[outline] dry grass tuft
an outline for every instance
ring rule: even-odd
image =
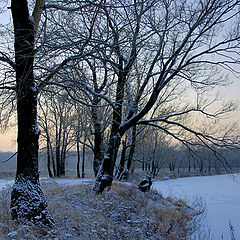
[[[56,224],[55,228],[50,230],[42,226],[34,226],[29,223],[25,225],[19,225],[10,219],[9,212],[9,207],[10,189],[5,190],[0,193],[0,239],[25,239],[23,240],[48,239],[62,240],[71,239],[95,239],[137,239],[142,240],[149,239],[174,240],[189,239],[190,235],[199,227],[199,222],[200,212],[190,207],[182,200],[176,200],[169,198],[165,199],[158,193],[154,191],[147,193],[140,192],[135,185],[130,185],[119,183],[113,183],[112,189],[103,193],[102,195],[96,195],[92,190],[92,184],[85,184],[69,187],[51,183],[41,185]]]

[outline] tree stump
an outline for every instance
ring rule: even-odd
[[[149,191],[151,187],[152,183],[151,176],[147,175],[143,180],[139,182],[138,186],[140,191],[145,192]]]

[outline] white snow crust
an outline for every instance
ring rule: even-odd
[[[0,190],[1,190],[9,186],[13,185],[14,181],[15,180],[10,180],[0,179]]]
[[[63,179],[65,178],[60,179],[56,179],[42,178],[44,179],[40,179],[40,183],[43,182],[49,182],[54,183],[54,182],[58,184],[63,185],[71,186],[80,184],[89,183],[94,181],[94,179],[86,179],[88,178],[82,179],[73,178],[71,179]],[[14,182],[14,180],[10,180],[0,179],[0,191],[5,188],[9,186],[12,186]]]
[[[152,188],[162,193],[164,197],[169,196],[179,198],[179,197],[191,202],[197,198],[201,197],[205,202],[207,209],[207,214],[206,219],[207,223],[211,230],[214,239],[218,240],[223,238],[225,240],[231,239],[229,231],[229,223],[230,221],[234,229],[236,239],[240,239],[240,174],[236,174],[232,176],[226,175],[209,176],[193,177],[181,178],[172,180],[162,181],[158,181],[154,182]]]

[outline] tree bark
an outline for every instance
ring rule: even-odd
[[[117,155],[118,150],[120,145],[121,137],[120,135],[115,135],[110,137],[110,142],[109,140],[108,148],[104,157],[102,165],[100,167],[95,183],[93,189],[96,193],[102,193],[106,187],[111,187],[112,182],[113,178],[113,173]]]
[[[181,161],[178,168],[178,174],[180,171],[180,169],[182,165],[183,161],[182,159]]]
[[[116,178],[120,180],[120,177],[124,169],[124,167],[126,158],[127,142],[126,144],[127,140],[128,139],[126,139],[122,141],[122,149],[120,161],[116,174]]]
[[[63,139],[62,144],[61,154],[60,161],[60,174],[61,176],[65,176],[65,171],[66,155],[66,147],[67,147],[66,143],[66,139]]]
[[[57,173],[55,161],[53,150],[51,143],[50,141],[51,158],[52,160],[52,165],[54,176],[55,177],[57,177]]]
[[[136,126],[133,126],[132,131],[132,138],[131,145],[128,157],[127,163],[127,167],[128,173],[132,164],[132,161],[136,146]]]
[[[86,137],[85,137],[83,146],[82,155],[82,178],[86,177],[85,176],[85,159],[86,147],[85,143],[86,141]]]
[[[113,177],[114,168],[116,161],[118,150],[121,142],[121,138],[124,134],[120,135],[119,133],[119,129],[122,119],[122,113],[124,93],[126,78],[126,74],[125,72],[124,74],[122,69],[120,69],[118,79],[116,94],[116,107],[113,112],[113,116],[111,132],[107,150],[102,163],[98,172],[96,180],[93,189],[96,193],[100,193],[103,192],[106,187],[110,187],[112,183]],[[122,66],[122,63],[120,63],[120,66]]]
[[[80,178],[81,177],[80,174],[80,159],[81,161],[80,152],[80,143],[79,145],[80,140],[79,131],[77,134],[77,177]]]
[[[94,98],[94,103],[93,101],[94,107],[93,106],[92,109],[92,115],[94,130],[94,151],[93,149],[94,155],[93,168],[95,177],[97,176],[100,166],[103,160],[102,141],[102,131],[100,121],[98,116],[97,107],[94,106],[97,106],[99,101],[99,100],[95,95]]]
[[[60,153],[60,149],[61,133],[61,122],[60,124],[59,133],[58,131],[58,127],[56,124],[56,147],[55,151],[56,163],[57,177],[60,177],[61,175],[61,166]]]
[[[50,140],[48,134],[47,135],[47,165],[48,173],[50,178],[53,178],[53,175],[51,169],[51,161],[50,146]]]
[[[144,171],[144,162],[145,160],[143,155],[142,164],[142,171]]]
[[[34,51],[34,27],[29,15],[28,6],[28,2],[25,0],[12,0],[11,5],[14,29],[15,43],[16,82],[17,96],[17,107],[18,129],[18,136],[17,141],[18,145],[17,168],[15,181],[11,195],[11,202],[10,209],[12,218],[17,220],[20,222],[31,221],[35,223],[40,222],[47,225],[53,225],[53,220],[47,208],[47,205],[39,184],[38,157],[38,140],[40,132],[37,123],[37,90],[34,81],[33,69]]]

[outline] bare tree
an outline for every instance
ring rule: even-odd
[[[11,7],[14,27],[15,47],[15,59],[16,81],[17,106],[18,128],[18,144],[17,167],[16,177],[11,196],[11,216],[21,222],[22,221],[29,220],[35,222],[41,222],[44,224],[51,225],[53,224],[53,220],[47,208],[47,205],[39,185],[38,158],[38,140],[40,132],[37,123],[37,90],[34,79],[33,72],[34,48],[34,44],[35,32],[38,28],[38,24],[42,11],[42,1],[37,1],[35,7],[32,18],[29,14],[28,3],[26,0],[22,0],[18,1],[12,0]]]
[[[74,108],[74,105],[65,93],[60,92],[57,94],[53,90],[53,93],[48,92],[47,94],[42,94],[42,103],[39,104],[41,108],[39,119],[39,125],[43,130],[44,134],[41,135],[46,139],[47,152],[51,153],[48,159],[52,158],[54,163],[56,162],[56,177],[65,176],[65,166],[67,154],[73,147],[75,144],[74,140],[75,138],[74,134],[75,128],[75,119],[77,115]]]
[[[98,11],[96,6],[91,6],[85,1],[80,3],[90,8],[88,21],[85,21],[88,31],[82,30],[85,34],[81,34],[83,40],[73,45],[78,45],[78,52],[70,52],[66,55],[61,55],[59,51],[60,47],[52,46],[52,54],[47,55],[45,50],[47,45],[46,36],[46,31],[49,26],[47,22],[50,9],[65,10],[57,7],[61,4],[56,1],[56,5],[46,4],[44,0],[36,0],[33,4],[33,12],[31,17],[29,12],[27,0],[16,1],[12,0],[11,3],[14,31],[15,47],[14,51],[11,50],[12,45],[8,45],[7,52],[0,51],[0,60],[2,65],[6,71],[4,72],[5,76],[1,80],[0,90],[5,94],[7,100],[4,100],[4,104],[15,99],[8,96],[15,96],[17,101],[18,133],[18,147],[17,170],[16,178],[12,193],[11,206],[11,213],[14,219],[21,221],[30,220],[34,222],[42,222],[45,224],[53,225],[53,221],[51,216],[47,209],[47,206],[39,186],[38,157],[38,139],[40,133],[37,122],[37,96],[40,91],[49,84],[51,84],[51,80],[68,64],[82,58],[85,54],[84,50],[86,49],[90,41],[94,24]],[[43,61],[50,63],[45,69],[44,66]],[[17,93],[14,95],[8,95],[9,91]],[[45,21],[41,21],[41,15],[44,15]],[[55,18],[51,18],[52,23],[56,23]],[[11,57],[15,52],[15,60]],[[13,73],[17,73],[14,81]],[[11,76],[7,77],[9,69]],[[57,61],[50,61],[50,59],[57,59]],[[5,67],[10,65],[10,68]],[[8,119],[8,114],[5,118]]]
[[[81,176],[80,172],[81,154],[81,148],[82,150],[82,165],[81,163],[82,171],[82,178],[86,177],[85,176],[86,152],[86,147],[89,148],[94,152],[94,147],[91,139],[92,135],[91,131],[92,131],[90,118],[87,113],[88,109],[84,106],[77,103],[75,105],[76,114],[75,123],[75,139],[77,151],[77,177],[80,178]]]
[[[228,84],[227,80],[223,75],[219,75],[220,68],[229,70],[232,74],[237,74],[233,66],[238,65],[239,42],[239,0],[199,0],[193,3],[189,0],[175,1],[140,0],[134,1],[130,0],[124,1],[110,0],[108,1],[83,1],[79,2],[61,1],[55,1],[46,5],[45,19],[41,37],[45,40],[37,44],[38,70],[35,78],[39,81],[38,92],[51,83],[65,89],[71,98],[91,108],[92,121],[95,134],[95,174],[98,168],[98,162],[102,161],[93,190],[99,193],[112,183],[114,169],[121,140],[125,133],[137,125],[154,127],[183,144],[193,154],[195,148],[202,146],[213,152],[217,158],[221,160],[221,156],[218,152],[219,148],[224,147],[231,148],[238,145],[238,139],[232,128],[217,133],[207,129],[202,129],[188,121],[182,119],[190,119],[197,114],[210,118],[216,119],[235,108],[234,104],[226,104],[220,110],[210,111],[209,106],[217,99],[207,102],[202,100],[205,92],[214,87]],[[180,99],[181,93],[190,89],[194,90],[197,97],[196,102],[187,103],[180,101],[176,106],[176,99]],[[111,126],[105,129],[100,120],[99,113],[104,101],[106,108],[112,107],[107,113],[111,120]],[[4,63],[15,67],[7,56],[2,55]],[[102,143],[103,136],[107,136],[109,131],[104,155]],[[76,89],[85,93],[84,97],[77,93]],[[236,29],[227,28],[228,24],[232,24]],[[62,11],[63,18],[59,17],[58,11]],[[81,23],[76,27],[75,22]],[[88,30],[84,35],[84,28]],[[46,59],[46,52],[50,53]],[[11,90],[15,88],[10,84]],[[5,90],[9,86],[4,85]]]
[[[151,118],[151,113],[159,99],[167,89],[178,82],[180,86],[184,85],[198,89],[207,89],[213,86],[219,86],[227,84],[226,78],[217,76],[214,70],[220,67],[227,69],[235,73],[232,66],[238,62],[239,40],[239,23],[237,19],[239,6],[239,2],[232,0],[226,1],[210,0],[193,2],[187,1],[129,1],[122,4],[118,2],[103,6],[103,12],[112,35],[112,42],[108,41],[109,53],[115,53],[111,55],[98,56],[111,64],[117,76],[116,92],[112,119],[111,134],[105,156],[94,186],[95,192],[102,192],[104,188],[111,185],[116,158],[121,138],[128,129],[137,124],[143,124],[157,127],[189,148],[195,144],[193,138],[199,139],[201,145],[212,149],[217,156],[217,149],[211,146],[233,147],[239,145],[237,140],[219,137],[195,130],[191,127],[179,122],[178,118],[195,112],[214,118],[234,109],[234,105],[225,106],[219,111],[210,114],[205,107],[198,102],[196,106],[187,106],[179,112],[173,112],[169,115],[164,114]],[[130,82],[133,67],[136,62],[145,64],[145,73],[140,80],[134,99],[128,105],[127,112],[123,118],[123,110],[125,95],[133,87]],[[220,27],[232,23],[236,24],[235,31],[224,29],[224,34],[220,37],[223,32]],[[145,97],[147,92],[151,92],[144,104],[139,108],[140,101]],[[192,139],[186,138],[184,133],[192,134]],[[165,126],[172,126],[173,130],[169,131]],[[103,40],[103,44],[108,45]]]

